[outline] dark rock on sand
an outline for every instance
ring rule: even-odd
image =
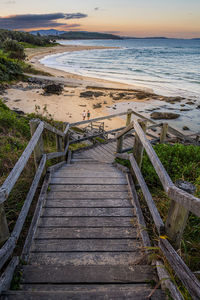
[[[183,128],[182,129],[186,131],[186,130],[190,130],[187,126],[183,126]]]
[[[200,109],[200,105],[199,105],[195,108]]]
[[[48,84],[44,86],[43,85],[43,89],[46,94],[55,94],[60,95],[62,92],[64,88],[63,85],[59,84]]]
[[[180,115],[181,114],[177,114],[168,112],[152,112],[154,113],[150,113],[152,114],[150,115],[152,119],[157,119],[155,120],[164,119],[177,119]]]
[[[100,103],[95,104],[93,105],[93,109],[101,108],[102,106],[102,104]]]
[[[191,109],[182,108],[182,109],[179,110],[181,111],[191,111]]]
[[[187,105],[194,105],[194,102],[190,101],[186,102]]]
[[[85,98],[93,98],[93,97],[97,98],[101,96],[104,96],[104,93],[103,92],[99,92],[98,90],[98,92],[94,91],[84,91],[86,92],[81,92],[80,95],[80,97]]]

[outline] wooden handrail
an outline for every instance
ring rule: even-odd
[[[34,196],[44,169],[46,162],[46,155],[44,154],[41,160],[40,164],[38,168],[27,196],[21,211],[19,215],[16,223],[12,233],[11,234],[11,235],[0,250],[0,270],[2,267],[5,263],[12,253],[15,247],[20,234],[27,215]]]
[[[119,133],[118,132],[117,139],[118,139],[122,136],[126,134],[134,128],[134,124],[132,121],[130,124]]]
[[[145,134],[140,126],[137,121],[134,121],[134,127],[140,139],[140,140],[144,147],[155,169],[166,192],[167,192],[170,186],[173,186],[173,181],[172,183],[171,179],[160,161],[153,148],[146,137]]]
[[[17,162],[7,178],[4,182],[0,190],[0,203],[3,203],[8,197],[11,191],[22,172],[35,147],[43,131],[44,127],[44,123],[42,122],[41,122],[38,127],[27,146],[20,158]]]
[[[126,115],[128,113],[126,112],[121,112],[123,113],[119,113],[106,116],[92,119],[88,120],[81,121],[79,122],[72,123],[71,122],[70,127],[77,126],[85,124],[96,121],[104,120],[114,118],[120,116]]]

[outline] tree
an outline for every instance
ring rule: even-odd
[[[23,60],[25,59],[24,47],[21,45],[15,40],[14,40],[7,38],[3,43],[3,49],[7,52],[9,52],[9,57],[11,58]]]

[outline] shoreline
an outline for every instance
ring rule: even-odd
[[[185,106],[185,111],[191,110],[191,106],[187,105],[187,99],[179,97],[169,97],[157,95],[148,89],[122,83],[118,83],[107,80],[100,79],[82,76],[47,67],[40,63],[40,59],[46,56],[65,52],[101,49],[110,49],[110,47],[80,46],[69,45],[65,46],[59,45],[59,46],[47,48],[32,48],[26,49],[27,59],[30,64],[37,69],[50,73],[53,76],[45,76],[47,81],[51,81],[55,83],[60,81],[65,87],[61,95],[45,95],[42,87],[44,83],[39,78],[43,76],[35,76],[35,83],[19,83],[6,90],[5,94],[4,101],[9,108],[26,113],[32,113],[37,112],[44,115],[50,114],[55,120],[73,123],[82,120],[82,116],[83,110],[89,110],[91,114],[91,119],[115,113],[127,111],[128,108],[132,108],[137,111],[145,115],[148,112],[162,109],[162,108],[176,111],[177,109],[180,115],[179,122],[185,126],[183,117],[186,116],[182,107]],[[108,130],[124,126],[126,121],[119,117],[114,119],[105,121],[105,129]],[[158,104],[156,109],[156,101],[164,104]]]
[[[40,63],[40,60],[45,57],[51,55],[59,54],[63,53],[79,51],[83,51],[88,50],[86,51],[101,49],[116,49],[116,47],[91,46],[69,45],[60,45],[55,47],[45,48],[32,48],[26,49],[27,61],[34,67],[42,71],[48,72],[54,76],[68,79],[68,78],[76,80],[76,79],[84,81],[90,81],[91,83],[107,87],[116,88],[140,90],[153,93],[152,89],[135,85],[132,85],[109,80],[100,79],[100,78],[91,77],[80,75],[73,73],[45,66],[44,64]]]

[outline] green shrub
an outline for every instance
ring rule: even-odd
[[[14,40],[7,38],[3,43],[2,47],[5,51],[9,53],[9,56],[10,58],[24,60],[25,58],[24,47],[15,40]]]
[[[2,54],[2,52],[0,52],[0,83],[3,82],[7,82],[18,79],[21,75],[22,77],[22,69],[20,65],[16,60],[9,58],[8,58],[6,54]]]

